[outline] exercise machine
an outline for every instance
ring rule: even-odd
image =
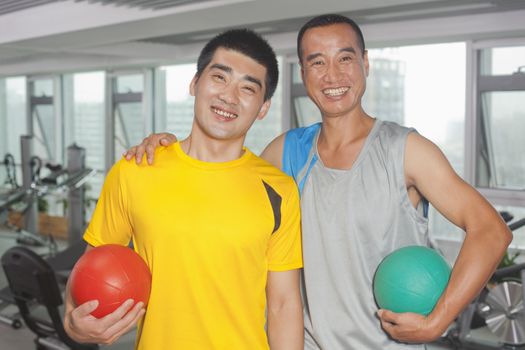
[[[525,287],[525,262],[511,266],[499,268],[494,273],[488,286],[484,288],[480,294],[459,316],[439,342],[446,344],[454,349],[471,349],[482,350],[505,349],[514,350],[521,349],[525,350],[525,309],[524,305]],[[509,230],[514,231],[525,226],[525,218],[509,223],[514,218],[509,213],[501,213],[508,224]]]
[[[9,284],[15,302],[25,323],[31,331],[36,334],[35,343],[37,350],[51,349],[56,350],[76,349],[81,350],[94,350],[99,348],[94,344],[80,344],[69,337],[64,329],[61,312],[59,308],[63,303],[60,286],[57,280],[56,270],[52,268],[51,263],[26,247],[18,246],[9,249],[0,259]],[[48,318],[39,317],[34,311],[36,305],[46,308]]]
[[[47,252],[43,253],[53,270],[57,272],[58,279],[64,286],[69,272],[79,256],[83,253],[85,244],[79,248],[79,243],[83,244],[81,236],[85,227],[84,185],[96,172],[85,167],[85,149],[72,144],[67,150],[67,168],[45,164],[49,174],[41,178],[43,163],[38,157],[32,156],[32,136],[21,136],[23,185],[18,185],[14,157],[9,154],[4,157],[7,177],[3,187],[7,189],[0,194],[0,220],[8,227],[7,213],[14,206],[21,212],[24,222],[23,228],[11,227],[13,233],[4,234],[3,237],[15,238],[18,244],[47,248]],[[57,245],[52,235],[45,237],[37,233],[38,219],[38,210],[37,205],[38,199],[55,192],[66,192],[68,200],[67,214],[68,220],[68,248],[58,253]],[[12,305],[18,304],[9,286],[0,290],[0,311]],[[7,324],[16,329],[22,326],[19,312],[11,315],[0,314],[0,322]]]
[[[7,154],[3,162],[6,167],[7,178],[6,183],[10,185],[8,191],[0,196],[0,213],[3,213],[3,220],[7,227],[7,211],[15,205],[20,206],[23,219],[23,229],[11,227],[17,234],[17,242],[22,244],[49,247],[49,256],[57,253],[56,243],[51,235],[44,237],[38,234],[38,199],[43,198],[50,193],[67,192],[68,244],[71,245],[81,238],[85,225],[85,192],[83,186],[97,171],[85,167],[85,149],[73,144],[67,148],[67,167],[46,164],[49,174],[41,178],[42,162],[37,156],[32,156],[32,136],[21,136],[22,162],[22,174],[23,179],[22,186],[17,185],[16,172],[14,168],[14,158]]]

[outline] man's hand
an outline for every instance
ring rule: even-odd
[[[441,336],[445,331],[431,324],[431,320],[427,317],[414,313],[395,313],[391,311],[382,309],[377,314],[381,322],[382,328],[395,340],[406,343],[427,343],[433,341]]]
[[[123,303],[118,309],[102,318],[98,319],[89,314],[96,309],[99,303],[96,300],[87,302],[73,309],[71,305],[66,304],[66,311],[64,319],[64,327],[67,333],[71,338],[80,343],[84,343],[111,344],[133,327],[144,314],[145,310],[142,301],[133,306],[134,302],[130,299]]]
[[[157,134],[151,134],[147,137],[143,139],[142,143],[140,145],[134,146],[127,150],[123,155],[128,161],[134,157],[137,164],[141,164],[144,153],[146,153],[147,161],[149,165],[153,165],[154,153],[156,148],[160,146],[168,146],[172,144],[178,140],[175,135],[168,133],[159,133]]]

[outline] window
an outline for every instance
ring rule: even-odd
[[[271,106],[266,116],[263,120],[256,120],[248,132],[245,142],[245,144],[254,154],[259,155],[270,142],[277,136],[283,132],[282,125],[282,82],[283,76],[282,72],[283,68],[283,61],[282,57],[278,57],[280,75],[277,87],[271,101]]]
[[[26,108],[26,79],[23,77],[13,77],[0,80],[0,153],[2,156],[6,153],[11,153],[19,164],[20,161],[20,136],[28,133],[27,127]]]
[[[114,162],[120,159],[123,152],[132,146],[141,142],[143,138],[152,131],[153,108],[151,107],[152,77],[150,70],[145,70],[142,72],[122,72],[114,73],[111,79],[112,95],[112,114],[110,117],[113,122],[110,129],[113,135],[112,143],[109,147],[110,151],[110,155],[106,160],[106,166],[108,170]]]
[[[160,88],[162,100],[160,101],[161,109],[159,110],[164,110],[164,114],[155,131],[168,131],[175,134],[181,140],[187,137],[190,133],[193,121],[194,107],[194,97],[190,95],[189,90],[190,83],[196,72],[196,64],[185,64],[161,67],[158,73],[161,77],[159,80],[164,84]]]
[[[74,143],[86,150],[85,166],[89,168],[95,169],[99,172],[89,181],[88,189],[85,196],[97,198],[100,192],[104,178],[105,156],[105,72],[90,72],[88,73],[80,73],[64,76],[65,90],[64,102],[65,106],[65,142],[64,147],[66,148]]]
[[[438,145],[443,151],[458,174],[464,175],[464,142],[466,67],[466,48],[464,43],[424,45],[369,50],[370,68],[366,94],[363,98],[363,105],[368,113],[381,119],[394,121],[403,125],[416,128],[418,132]],[[375,69],[375,62],[391,63],[383,64],[380,69]]]
[[[34,154],[45,162],[58,163],[62,162],[61,128],[59,116],[57,112],[57,104],[54,97],[56,91],[60,97],[60,90],[58,87],[59,78],[32,78],[29,83],[30,91],[30,109],[32,133],[34,138],[33,145]]]
[[[525,184],[525,47],[504,47],[502,48],[489,48],[480,50],[480,58],[478,82],[478,126],[479,130],[478,139],[476,177],[476,185],[480,187],[504,190],[525,190]]]
[[[26,112],[26,79],[22,77],[0,79],[0,161],[4,161],[4,157],[8,152],[14,157],[15,163],[20,164],[21,160],[20,141],[20,136],[28,134]],[[6,179],[5,168],[1,166],[0,177],[0,186]],[[18,185],[22,180],[20,167],[17,167],[17,174],[16,174]]]

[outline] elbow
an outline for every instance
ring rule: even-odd
[[[496,239],[494,243],[494,249],[500,251],[503,255],[511,243],[513,238],[513,235],[509,228],[505,225],[503,225],[503,227],[499,230],[499,234],[498,235],[494,235]]]

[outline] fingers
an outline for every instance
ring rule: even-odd
[[[83,318],[89,315],[97,308],[99,304],[98,300],[93,300],[87,302],[72,310],[72,315],[74,319]]]
[[[145,148],[147,159],[148,164],[151,165],[153,164],[153,161],[155,149],[153,145],[149,143],[150,144],[147,144]]]
[[[110,344],[114,342],[123,334],[130,330],[144,314],[145,310],[142,302],[135,305],[133,300],[129,299],[113,312],[99,319],[89,314],[95,310],[98,305],[97,301],[88,302],[74,309],[66,319],[67,323],[66,330],[71,337],[80,342],[104,344]]]
[[[160,144],[164,146],[167,146],[172,144],[176,142],[177,141],[177,137],[175,135],[167,133],[166,132],[160,140]]]
[[[144,153],[144,147],[145,149],[144,143],[146,141],[143,141],[143,143],[138,146],[136,146],[135,158],[136,164],[140,164],[142,161],[142,160]]]
[[[137,147],[135,146],[132,147],[123,153],[123,155],[125,158],[125,159],[129,161],[130,160],[133,158],[136,152]]]
[[[378,310],[377,314],[381,321],[387,322],[392,324],[396,324],[397,323],[397,319],[399,315],[399,314],[394,313],[391,311],[383,309],[379,310]]]
[[[111,343],[119,338],[133,328],[144,314],[145,313],[144,304],[141,302],[139,302],[128,312],[123,317],[107,330],[107,334]]]

